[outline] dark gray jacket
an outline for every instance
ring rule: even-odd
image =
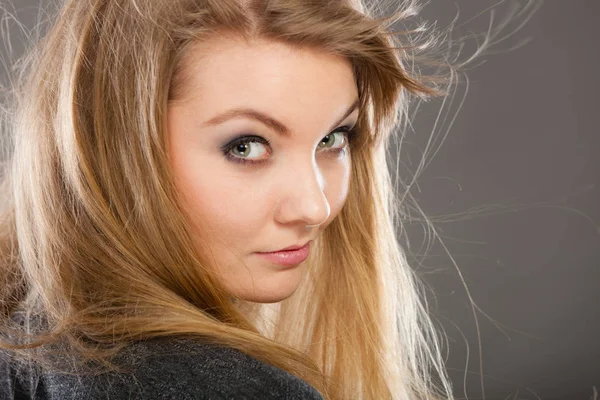
[[[111,372],[98,375],[75,375],[52,373],[33,373],[17,372],[17,367],[10,360],[6,352],[0,351],[0,400],[38,399],[43,400],[98,399],[169,399],[175,400],[198,399],[324,399],[314,388],[304,381],[276,367],[262,362],[235,349],[211,345],[189,339],[163,338],[136,342],[121,353],[119,365],[131,366],[132,373]]]

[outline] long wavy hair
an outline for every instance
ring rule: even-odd
[[[423,295],[424,285],[408,263],[397,236],[405,198],[394,186],[388,167],[390,140],[406,126],[410,100],[447,94],[455,70],[447,58],[429,65],[448,67],[446,75],[419,73],[417,54],[435,47],[442,36],[425,29],[394,31],[390,27],[416,16],[420,6],[414,1],[402,1],[386,16],[378,16],[383,7],[374,3],[368,7],[359,0],[67,0],[61,6],[50,28],[22,60],[8,124],[7,159],[2,174],[2,207],[0,217],[0,347],[50,368],[53,353],[68,354],[80,362],[94,361],[113,369],[110,358],[132,341],[162,336],[189,335],[214,344],[232,347],[302,378],[329,399],[454,399],[440,349],[440,340]],[[246,38],[258,37],[346,57],[353,67],[360,100],[359,135],[352,148],[352,175],[348,198],[338,217],[316,238],[304,281],[291,297],[273,305],[232,300],[214,274],[210,256],[196,249],[168,164],[165,137],[168,102],[178,99],[185,76],[181,66],[191,47],[225,31]]]

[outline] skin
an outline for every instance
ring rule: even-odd
[[[286,299],[295,292],[305,271],[306,261],[291,269],[264,259],[255,252],[276,251],[292,245],[301,245],[315,238],[337,216],[346,201],[351,173],[350,149],[335,152],[348,145],[346,135],[339,127],[354,127],[358,117],[358,107],[336,125],[359,96],[351,65],[345,58],[310,49],[298,49],[282,43],[260,39],[247,42],[223,35],[192,48],[182,63],[182,94],[168,105],[168,147],[171,167],[198,244],[207,243],[218,268],[218,275],[232,297],[254,302],[273,303]],[[216,116],[235,108],[252,108],[270,116],[289,128],[290,137],[284,136],[271,127],[249,117],[240,116],[215,124],[207,123]],[[241,164],[228,159],[220,148],[243,135],[255,135],[270,141],[270,145],[258,141],[229,151],[230,156],[260,162]]]

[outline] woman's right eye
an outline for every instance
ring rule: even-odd
[[[260,164],[267,159],[260,160],[260,157],[266,154],[269,154],[269,150],[265,150],[264,146],[270,146],[270,141],[261,137],[255,136],[246,136],[234,140],[223,149],[223,152],[227,159],[239,163],[245,163]],[[262,146],[264,150],[260,150]]]

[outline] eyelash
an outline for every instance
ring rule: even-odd
[[[223,145],[222,151],[225,157],[230,161],[242,164],[261,164],[267,160],[256,161],[252,161],[241,157],[235,156],[230,153],[236,146],[244,144],[255,143],[261,143],[270,146],[271,142],[268,139],[253,135],[251,136],[243,136],[235,139],[224,146]],[[357,131],[356,125],[352,128],[349,126],[344,126],[332,131],[332,133],[341,132],[345,134],[347,140],[346,145],[340,148],[329,151],[335,154],[340,154],[353,144]]]

